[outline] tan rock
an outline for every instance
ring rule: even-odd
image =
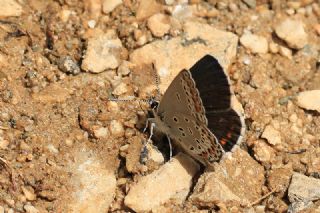
[[[280,132],[273,127],[274,126],[268,125],[264,130],[261,137],[267,139],[268,142],[272,145],[278,145],[282,143],[281,136]]]
[[[105,14],[109,14],[108,13],[113,11],[115,8],[121,4],[122,4],[122,0],[103,0],[102,3],[102,10]]]
[[[124,128],[122,123],[116,120],[112,120],[110,123],[110,127],[109,128],[112,135],[112,136],[116,137],[120,137],[124,135]]]
[[[156,13],[161,9],[161,5],[159,4],[154,0],[141,0],[139,4],[139,6],[137,10],[136,17],[139,20],[143,20],[151,16]]]
[[[47,87],[38,93],[33,94],[32,97],[36,100],[43,103],[61,103],[67,100],[67,98],[69,98],[72,92],[70,89],[64,88],[60,84],[56,83],[52,84],[51,84]]]
[[[120,40],[116,35],[116,34],[112,29],[106,33],[89,39],[88,44],[87,50],[82,64],[82,69],[89,72],[98,73],[102,72],[108,69],[114,69],[118,67],[120,63],[120,55],[122,44]]]
[[[308,91],[300,92],[297,98],[297,105],[302,108],[309,110],[315,110],[319,112],[320,112],[320,90],[312,90]]]
[[[19,4],[14,0],[1,0],[0,13],[0,17],[4,17],[19,16],[21,15],[23,10],[22,9],[21,5]]]
[[[278,37],[282,39],[287,43],[289,47],[296,49],[300,49],[304,47],[308,42],[308,36],[306,32],[305,31],[303,22],[296,20],[290,19],[286,19],[278,24],[275,28],[275,31]]]
[[[148,19],[147,25],[151,32],[155,37],[161,37],[168,33],[170,29],[170,21],[169,16],[159,13],[152,16]]]
[[[268,145],[263,141],[261,140],[259,140],[255,142],[253,150],[254,151],[254,155],[257,160],[261,162],[268,163],[269,163],[274,159],[275,155],[275,151]]]
[[[125,205],[137,212],[150,211],[155,208],[167,202],[171,199],[174,199],[178,202],[183,202],[188,194],[192,183],[192,179],[195,174],[199,171],[199,165],[189,157],[181,153],[176,156],[169,162],[164,165],[159,169],[146,176],[141,177],[137,183],[133,184],[130,188],[129,192],[124,201]]]
[[[25,196],[28,201],[32,201],[36,200],[36,196],[33,189],[32,189],[22,186],[21,188]]]
[[[25,205],[23,206],[25,207],[23,207],[26,212],[27,213],[39,213],[40,211],[38,209],[31,205],[27,204]]]
[[[261,188],[264,184],[264,168],[254,160],[244,151],[240,149],[236,149],[234,153],[226,155],[216,167],[214,172],[207,172],[202,175],[199,180],[190,199],[195,205],[204,206],[212,206],[217,202],[235,201],[245,205],[261,197]]]
[[[190,68],[197,61],[205,55],[210,54],[216,57],[224,68],[227,68],[236,54],[237,44],[238,40],[237,36],[231,33],[218,30],[209,25],[195,22],[186,22],[183,27],[185,34],[180,37],[176,37],[169,40],[159,40],[144,46],[134,51],[130,56],[130,61],[138,66],[142,66],[145,64],[151,64],[153,63],[157,72],[160,77],[160,91],[165,91],[168,86],[176,75],[184,68]],[[141,88],[142,92],[151,85],[145,85],[145,88]]]

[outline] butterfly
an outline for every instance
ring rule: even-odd
[[[210,55],[206,55],[188,70],[184,69],[173,80],[164,94],[159,104],[155,104],[151,101],[153,105],[153,118],[147,118],[151,124],[150,139],[154,128],[163,133],[186,153],[206,166],[213,166],[213,163],[219,161],[225,153],[231,151],[235,145],[240,143],[245,130],[244,117],[231,107],[231,99],[233,95],[231,91],[228,77],[219,63],[215,58]]]

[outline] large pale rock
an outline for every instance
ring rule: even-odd
[[[299,93],[299,94],[297,98],[297,105],[305,109],[310,110],[315,110],[319,112],[320,112],[320,90],[309,90],[311,91],[306,91]]]
[[[84,212],[88,213],[103,212],[107,212],[114,198],[116,187],[116,178],[113,170],[108,169],[105,164],[103,164],[96,158],[92,152],[85,149],[81,149],[76,155],[73,162],[68,163],[69,171],[72,175],[71,184],[74,190],[66,195],[68,200],[67,207],[62,207],[61,212]]]
[[[89,72],[98,73],[102,72],[108,69],[114,69],[118,67],[120,63],[120,55],[122,44],[120,40],[116,35],[116,34],[112,29],[106,33],[89,39],[88,44],[87,50],[82,64],[82,69]]]
[[[303,22],[296,20],[290,19],[286,19],[278,24],[275,28],[275,31],[278,37],[282,39],[287,43],[289,47],[296,49],[300,49],[304,47],[308,42],[308,36],[306,32],[305,31]]]
[[[263,167],[251,158],[249,154],[237,148],[232,155],[229,154],[223,158],[219,165],[217,165],[214,172],[208,172],[203,174],[200,178],[190,199],[195,205],[202,206],[213,206],[217,202],[235,201],[245,205],[258,199],[261,195],[261,188],[264,183],[264,171]]]
[[[1,0],[0,13],[0,17],[20,16],[22,13],[22,7],[14,0]]]
[[[167,163],[159,169],[148,175],[141,178],[138,182],[131,186],[128,194],[125,199],[125,205],[137,212],[150,211],[158,207],[171,199],[175,199],[178,202],[183,202],[186,198],[189,192],[190,188],[192,184],[192,179],[195,174],[199,171],[199,165],[189,157],[181,153],[180,153]]]
[[[144,46],[141,48],[134,51],[130,56],[130,61],[138,66],[142,66],[144,64],[151,64],[153,63],[157,72],[160,77],[160,88],[162,92],[165,91],[168,86],[176,75],[184,68],[189,68],[205,55],[210,54],[217,58],[223,67],[227,68],[234,57],[235,57],[238,38],[235,34],[215,29],[215,28],[207,24],[195,22],[186,22],[183,27],[185,32],[181,37],[177,37],[169,40],[159,40]]]

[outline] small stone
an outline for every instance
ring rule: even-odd
[[[68,139],[65,140],[65,144],[69,147],[71,147],[73,144],[73,140],[68,138]]]
[[[233,12],[235,12],[239,10],[238,5],[234,3],[230,3],[228,6],[230,11]]]
[[[314,28],[316,32],[318,35],[319,37],[320,35],[320,24],[316,24],[315,26],[314,24]]]
[[[256,6],[256,0],[242,0],[245,4],[251,8],[255,8]]]
[[[263,141],[261,140],[259,140],[254,143],[254,147],[253,149],[255,158],[259,161],[265,163],[269,163],[274,159],[275,155],[275,151],[268,145]]]
[[[188,6],[190,5],[183,4],[179,4],[175,6],[172,12],[172,16],[177,19],[180,20],[182,20],[192,17],[193,13],[192,11],[192,7]]]
[[[112,92],[113,95],[119,96],[124,94],[128,92],[128,87],[126,83],[122,82],[119,84],[118,84]]]
[[[0,206],[0,213],[5,213],[4,210],[5,210],[3,206]]]
[[[9,141],[4,139],[0,136],[0,149],[7,149],[8,145],[9,145]]]
[[[173,5],[175,2],[175,0],[165,0],[165,4],[168,5]]]
[[[291,49],[288,48],[283,46],[280,46],[279,49],[280,56],[281,55],[289,59],[292,59],[292,53]]]
[[[268,43],[266,38],[261,36],[259,36],[252,34],[248,33],[243,35],[240,37],[240,42],[241,44],[252,52],[255,53],[267,53],[268,51]]]
[[[130,67],[131,63],[127,61],[122,61],[122,62],[118,68],[117,73],[119,74],[117,75],[125,76],[129,75],[130,71],[131,73]]]
[[[269,45],[269,49],[271,53],[275,53],[274,54],[279,52],[279,45],[273,42],[270,42]]]
[[[22,186],[21,188],[25,196],[28,201],[32,201],[36,200],[36,196],[33,189],[29,189],[26,187]]]
[[[281,142],[281,137],[280,132],[273,127],[274,126],[268,125],[264,130],[264,132],[263,132],[261,137],[267,139],[268,143],[272,145],[277,145],[281,144],[282,140]]]
[[[163,14],[159,13],[152,16],[148,19],[147,25],[151,32],[155,37],[161,37],[168,33],[170,29],[170,21],[169,17]]]
[[[110,112],[119,112],[119,106],[117,102],[113,101],[108,101],[107,106],[107,110]]]
[[[120,137],[124,136],[124,128],[122,124],[122,123],[116,120],[112,120],[110,123],[110,127],[109,128],[112,135],[116,137]]]
[[[108,128],[104,127],[101,127],[93,130],[94,136],[96,138],[108,138],[109,134],[109,132]]]
[[[94,20],[89,20],[88,23],[88,27],[92,29],[95,28],[96,24],[96,21]]]
[[[53,144],[49,144],[48,143],[47,148],[50,152],[54,154],[58,154],[59,152],[59,151]]]
[[[315,110],[319,112],[320,112],[320,90],[312,90],[308,91],[300,92],[297,98],[297,105],[302,108],[309,110]]]
[[[159,164],[163,164],[164,162],[164,157],[161,152],[157,149],[150,145],[146,148],[148,148],[148,160],[151,160]]]
[[[314,201],[320,199],[320,180],[315,178],[309,177],[299,173],[294,172],[292,177],[290,185],[288,191],[288,195],[290,202],[301,201]]]
[[[88,44],[87,50],[82,64],[82,69],[89,72],[98,73],[102,72],[108,69],[114,69],[118,67],[120,62],[120,53],[122,48],[122,44],[120,39],[116,35],[115,31],[111,30],[106,33],[89,39]]]
[[[287,19],[279,23],[275,28],[275,31],[278,37],[282,39],[287,43],[289,47],[296,49],[300,49],[304,47],[308,42],[308,36],[306,32],[305,31],[303,22],[296,20],[291,19]]]
[[[61,57],[59,61],[58,62],[58,66],[60,70],[66,73],[70,73],[74,75],[81,73],[80,72],[80,68],[78,64],[69,56],[64,56],[66,57]]]
[[[21,15],[23,10],[21,6],[14,0],[1,0],[0,15],[0,17],[4,17],[19,16]]]
[[[161,9],[161,5],[156,2],[158,1],[154,0],[141,0],[138,7],[136,14],[136,18],[140,21],[141,20],[143,20],[157,13]]]
[[[295,12],[295,10],[291,8],[288,9],[284,11],[290,16],[294,14]]]
[[[24,151],[30,151],[32,149],[26,142],[22,141],[21,141],[20,145],[20,149]]]
[[[110,13],[111,12],[118,6],[121,4],[122,4],[122,0],[103,0],[102,3],[102,11],[106,14]]]
[[[40,211],[33,206],[28,204],[25,204],[27,205],[23,205],[25,206],[23,207],[26,212],[27,213],[39,213]]]
[[[125,205],[137,212],[142,212],[149,211],[172,199],[178,200],[182,203],[186,198],[192,184],[192,179],[194,175],[198,172],[200,168],[198,164],[193,160],[185,154],[180,153],[174,157],[168,162],[159,169],[146,176],[142,176],[137,183],[133,184],[130,188],[129,192],[125,198]]]

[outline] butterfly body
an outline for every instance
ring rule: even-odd
[[[206,166],[211,166],[214,162],[219,161],[225,152],[230,150],[241,140],[244,130],[244,124],[243,117],[231,108],[231,92],[228,78],[219,64],[212,56],[206,55],[189,70],[182,70],[175,78],[169,86],[162,98],[157,108],[153,110],[154,118],[150,119],[157,130],[164,133],[170,138],[188,154]]]

